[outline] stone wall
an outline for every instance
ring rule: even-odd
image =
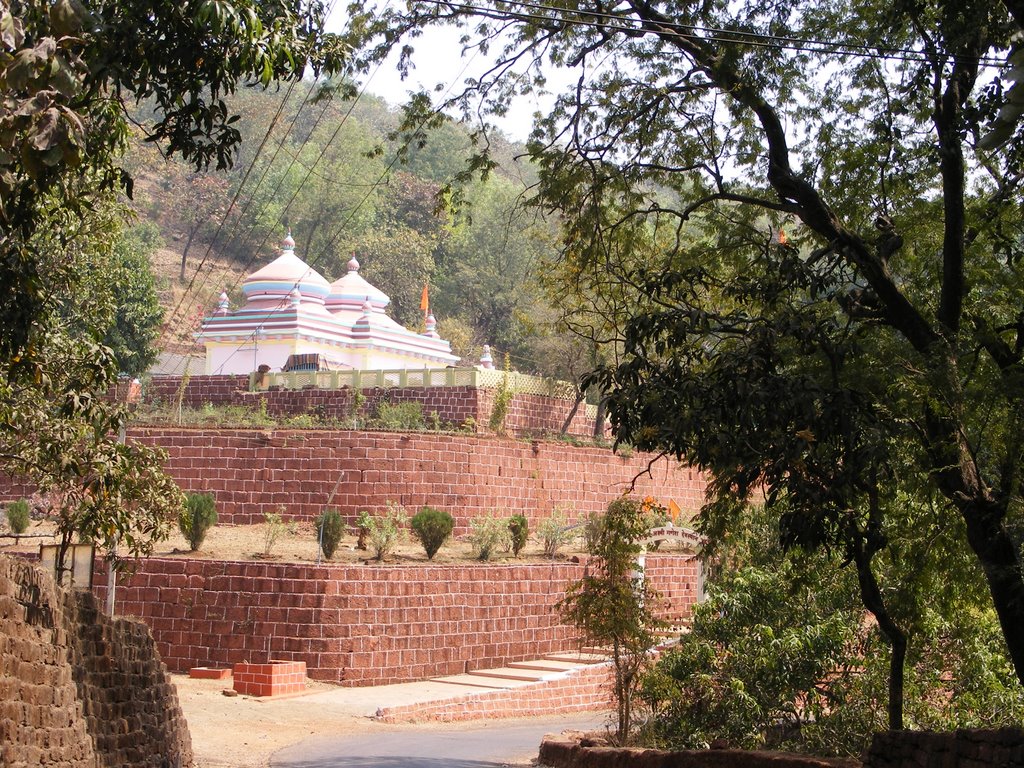
[[[191,741],[176,696],[147,628],[140,622],[120,619],[111,621],[98,612],[96,600],[88,593],[57,590],[51,577],[26,560],[0,556],[0,764],[12,768],[53,765],[73,768],[112,768],[130,765],[139,768],[182,768],[192,765]]]
[[[950,733],[903,731],[893,731],[876,734],[868,753],[865,765],[871,768],[903,768],[907,766],[937,767],[960,766],[967,768],[1024,768],[1024,730],[1017,728],[1005,728],[994,730],[960,730]]]
[[[427,504],[448,511],[456,518],[456,536],[467,531],[470,519],[497,511],[504,515],[524,513],[533,527],[558,505],[566,506],[573,521],[602,508],[634,484],[637,495],[649,495],[666,504],[673,499],[689,517],[703,504],[705,485],[699,473],[670,459],[638,454],[625,458],[597,447],[576,447],[562,443],[426,433],[386,433],[331,430],[227,430],[167,428],[133,428],[128,438],[163,448],[168,454],[166,470],[184,490],[214,493],[220,522],[227,524],[263,523],[265,513],[278,511],[283,505],[287,519],[312,520],[329,501],[351,524],[360,510],[382,511],[389,499],[415,511]],[[24,488],[0,484],[0,498],[14,498]]]
[[[311,678],[349,685],[376,685],[403,682],[485,668],[576,648],[574,630],[560,622],[554,606],[563,595],[566,582],[581,577],[584,566],[577,563],[358,566],[283,564],[150,558],[143,562],[135,577],[117,589],[117,612],[142,618],[151,629],[163,659],[172,670],[184,671],[194,666],[230,666],[239,661],[262,663],[273,659],[305,662]],[[697,562],[682,554],[649,555],[646,571],[655,588],[666,590],[687,572],[689,583],[666,610],[675,615],[687,615],[696,598]],[[104,597],[106,588],[100,582],[96,592]]]

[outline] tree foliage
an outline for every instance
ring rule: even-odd
[[[467,27],[467,50],[490,49],[500,61],[451,99],[467,109],[502,109],[511,95],[544,82],[542,63],[574,69],[572,84],[537,123],[529,150],[541,167],[536,202],[563,217],[563,257],[577,271],[611,274],[637,298],[621,336],[624,358],[601,373],[618,440],[685,458],[710,473],[713,496],[724,501],[764,489],[769,505],[788,504],[780,532],[788,543],[841,548],[858,567],[863,595],[878,604],[869,576],[872,558],[888,544],[881,532],[911,525],[900,498],[933,498],[963,523],[963,536],[984,574],[1017,677],[1024,683],[1024,581],[1019,540],[1024,331],[1022,322],[1020,140],[986,151],[976,145],[1005,98],[998,68],[1020,23],[1014,6],[972,0],[883,3],[874,0],[705,3],[624,1],[611,6],[583,1],[519,12],[486,2],[472,21],[465,7],[442,2],[405,11],[361,6],[351,30],[366,67],[407,33],[430,24],[461,23]],[[708,523],[723,523],[728,505],[709,506]]]
[[[316,73],[338,70],[344,52],[337,38],[320,34],[326,8],[321,5],[217,0],[194,4],[122,1],[92,2],[0,2],[0,314],[0,464],[6,472],[24,476],[57,501],[53,508],[65,550],[76,534],[109,550],[120,544],[131,557],[148,553],[154,540],[165,536],[181,501],[180,492],[160,469],[162,458],[156,450],[117,441],[128,412],[102,398],[114,382],[119,361],[101,342],[109,329],[118,343],[119,319],[148,335],[156,318],[146,304],[153,288],[127,279],[133,265],[124,251],[109,271],[94,269],[93,276],[122,281],[137,295],[129,310],[146,316],[132,319],[118,313],[112,285],[104,292],[90,292],[89,269],[107,260],[124,212],[115,193],[132,193],[132,180],[119,158],[128,136],[127,104],[145,99],[155,105],[155,120],[144,127],[149,141],[199,167],[227,167],[240,137],[225,99],[238,85],[300,78],[308,66]],[[145,356],[138,345],[127,339],[122,348]],[[126,367],[142,366],[140,357]]]
[[[718,541],[715,555],[709,562],[708,599],[695,608],[691,629],[644,680],[642,695],[653,711],[652,736],[658,744],[678,748],[704,748],[715,742],[746,748],[770,748],[858,756],[868,747],[872,733],[886,727],[886,692],[890,670],[874,624],[864,620],[856,579],[833,552],[783,551],[778,541],[775,515],[763,507],[746,509],[743,522]],[[998,726],[1019,721],[1024,693],[1015,682],[998,634],[994,612],[986,603],[982,578],[966,553],[957,550],[957,537],[924,504],[915,510],[912,536],[903,535],[878,558],[877,569],[896,617],[908,632],[906,721],[909,727],[936,730]],[[948,561],[954,561],[963,574],[957,583],[947,581],[941,567]]]

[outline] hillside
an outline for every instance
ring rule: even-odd
[[[539,274],[554,256],[551,226],[522,208],[522,199],[534,173],[516,157],[522,149],[497,138],[491,148],[501,166],[486,182],[474,181],[465,188],[467,203],[458,210],[438,210],[442,190],[462,168],[470,150],[470,138],[458,124],[449,122],[412,142],[393,135],[399,114],[375,97],[313,105],[307,94],[253,90],[240,93],[234,102],[244,143],[232,169],[201,172],[160,156],[139,137],[128,156],[136,182],[134,201],[139,227],[156,226],[161,237],[150,258],[166,323],[158,344],[163,351],[182,354],[196,349],[191,338],[202,316],[210,312],[225,289],[236,307],[245,276],[275,257],[278,243],[290,228],[300,256],[330,280],[340,277],[351,254],[358,254],[364,276],[391,295],[390,314],[409,328],[423,323],[419,303],[423,284],[430,285],[431,306],[441,333],[465,359],[477,358],[484,343],[510,355],[516,369],[564,375],[559,357],[537,348],[542,342],[549,347],[556,312],[546,301]],[[136,118],[143,123],[148,115],[141,109]]]

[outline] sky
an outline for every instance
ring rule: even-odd
[[[464,31],[451,28],[428,28],[412,42],[416,50],[414,61],[416,65],[406,80],[402,80],[396,66],[397,56],[393,56],[363,81],[368,92],[383,98],[392,105],[398,105],[408,100],[409,93],[422,89],[432,93],[437,101],[467,77],[481,74],[487,66],[487,60],[479,56],[462,57],[459,39]],[[535,112],[549,110],[555,101],[551,94],[520,98],[506,116],[489,120],[510,138],[517,141],[525,141],[529,136]],[[335,9],[328,22],[328,30],[338,31],[344,23],[344,9]],[[569,80],[563,73],[549,72],[548,76],[554,87]],[[441,91],[435,91],[439,82],[442,86]]]

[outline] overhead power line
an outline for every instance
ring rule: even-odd
[[[474,15],[498,18],[512,17],[528,21],[547,23],[555,22],[571,26],[581,26],[610,31],[632,34],[661,34],[704,43],[727,43],[800,52],[922,63],[930,60],[928,52],[910,48],[890,48],[852,41],[830,41],[724,28],[709,27],[643,19],[639,17],[592,10],[576,10],[523,0],[503,4],[513,8],[517,7],[546,13],[531,13],[512,10],[504,11],[473,4],[443,0],[419,0],[426,3],[456,9]],[[988,68],[1001,68],[1006,66],[1005,60],[986,56],[978,57],[979,65]],[[645,25],[658,24],[659,30],[653,30]],[[949,60],[956,60],[961,57],[950,55]]]

